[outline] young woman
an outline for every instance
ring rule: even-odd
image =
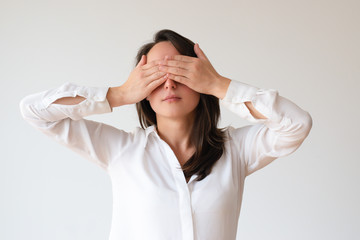
[[[110,236],[111,240],[137,239],[166,240],[228,240],[235,239],[240,211],[245,178],[252,173],[262,168],[275,159],[292,153],[300,146],[309,133],[312,126],[311,116],[292,102],[281,96],[274,89],[262,89],[221,76],[215,70],[199,46],[188,39],[170,30],[162,30],[155,35],[154,42],[145,45],[139,50],[136,67],[122,86],[101,88],[80,86],[68,82],[58,88],[27,96],[22,100],[20,105],[22,114],[25,120],[51,137],[103,168],[111,177],[113,192],[113,216]],[[102,123],[84,119],[88,115],[112,112],[112,108],[136,103],[141,127],[132,132],[126,132]],[[220,130],[217,126],[220,114],[219,100],[231,110],[254,124],[235,129],[231,127]]]

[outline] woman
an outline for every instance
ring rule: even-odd
[[[262,89],[229,79],[218,74],[199,46],[188,39],[170,30],[162,30],[155,35],[154,42],[145,45],[139,50],[136,67],[122,86],[101,88],[78,86],[71,83],[66,83],[60,87],[25,97],[20,104],[22,115],[28,122],[48,135],[102,167],[111,177],[113,192],[113,215],[110,239],[146,239],[203,240],[236,239],[237,224],[240,211],[245,177],[267,165],[276,158],[285,156],[295,151],[302,143],[309,133],[312,126],[311,116],[292,102],[280,96],[277,91]],[[126,132],[105,124],[84,119],[88,115],[112,112],[113,107],[136,103],[141,127],[132,132]],[[218,129],[217,125],[220,114],[219,100],[232,111],[255,124],[239,128]]]

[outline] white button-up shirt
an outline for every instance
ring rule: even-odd
[[[104,169],[111,178],[113,195],[113,210],[110,240],[235,240],[240,211],[245,177],[267,165],[275,159],[292,153],[300,146],[309,133],[312,126],[311,116],[291,101],[279,95],[277,91],[272,89],[261,89],[239,82],[231,81],[225,97],[221,102],[232,111],[255,124],[237,128],[229,127],[226,132],[225,152],[213,167],[211,173],[201,181],[193,181],[198,175],[193,175],[187,183],[179,162],[169,145],[160,138],[154,126],[144,129],[138,128],[132,132],[127,132],[102,123],[83,118],[93,114],[110,113],[112,110],[106,98],[108,88],[84,87],[67,82],[58,88],[27,96],[21,101],[20,106],[23,117],[32,125],[60,143],[73,150]],[[74,97],[78,95],[85,97],[84,101],[75,105],[52,104],[55,100],[65,97]],[[244,102],[251,101],[254,107],[268,119],[254,119]]]

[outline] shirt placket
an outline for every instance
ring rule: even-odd
[[[178,190],[179,198],[179,208],[181,220],[182,234],[182,240],[194,240],[193,217],[191,201],[191,195],[184,175],[179,162],[171,148],[164,141],[163,144],[166,154],[168,157],[169,163],[171,166],[172,173]],[[193,175],[188,184],[190,184],[194,177]]]

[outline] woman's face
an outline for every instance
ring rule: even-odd
[[[167,79],[164,83],[155,89],[146,99],[149,101],[152,108],[155,112],[157,116],[157,120],[160,117],[173,118],[186,117],[191,115],[198,104],[200,98],[200,94],[183,84]],[[162,60],[166,55],[171,56],[180,54],[172,44],[173,43],[167,41],[165,42],[161,42],[154,45],[147,55],[147,63],[156,60]]]

